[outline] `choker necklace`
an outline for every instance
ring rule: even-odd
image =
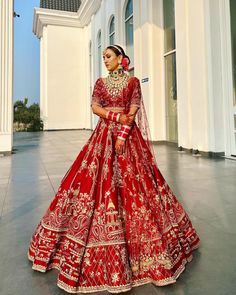
[[[123,88],[127,86],[128,78],[129,80],[129,75],[125,73],[124,73],[123,69],[121,70],[120,69],[113,71],[109,72],[109,74],[106,80],[106,87],[108,91],[111,96],[118,96]]]
[[[109,75],[114,81],[118,81],[123,75],[124,77],[124,70],[122,69],[116,69],[118,70],[111,71],[110,70]]]

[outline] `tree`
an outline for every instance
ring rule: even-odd
[[[23,123],[24,125],[23,131],[38,131],[43,130],[43,122],[40,117],[40,109],[38,103],[35,103],[28,107],[27,106],[28,102],[28,98],[24,98],[24,100],[17,100],[14,104],[14,122],[17,123]]]

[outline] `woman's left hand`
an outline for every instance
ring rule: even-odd
[[[129,126],[133,125],[135,118],[135,114],[129,113],[127,115],[128,118],[127,125],[131,125]]]
[[[116,141],[115,146],[116,153],[121,155],[122,154],[123,154],[125,147],[125,141],[118,138]]]

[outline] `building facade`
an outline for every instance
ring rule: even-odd
[[[98,77],[107,75],[106,69],[102,62],[102,50],[110,44],[118,44],[124,47],[131,60],[130,75],[136,75],[140,80],[151,132],[152,140],[172,142],[182,148],[209,154],[236,156],[236,101],[235,97],[236,57],[236,2],[232,0],[131,0],[92,0],[72,1],[71,9],[65,9],[61,0],[57,7],[49,6],[53,1],[41,1],[41,8],[36,8],[34,16],[34,32],[40,40],[41,51],[40,55],[41,61],[41,98],[40,103],[45,130],[83,128],[94,129],[98,118],[91,113],[90,103],[93,86]],[[74,8],[78,4],[78,11]]]

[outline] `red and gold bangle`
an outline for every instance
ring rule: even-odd
[[[117,138],[121,139],[122,140],[126,140],[126,139],[128,136],[129,132],[131,128],[131,126],[127,125],[122,125],[122,126],[118,134]]]
[[[109,111],[106,113],[106,118],[113,121],[118,122],[119,122],[120,114],[120,113]]]

